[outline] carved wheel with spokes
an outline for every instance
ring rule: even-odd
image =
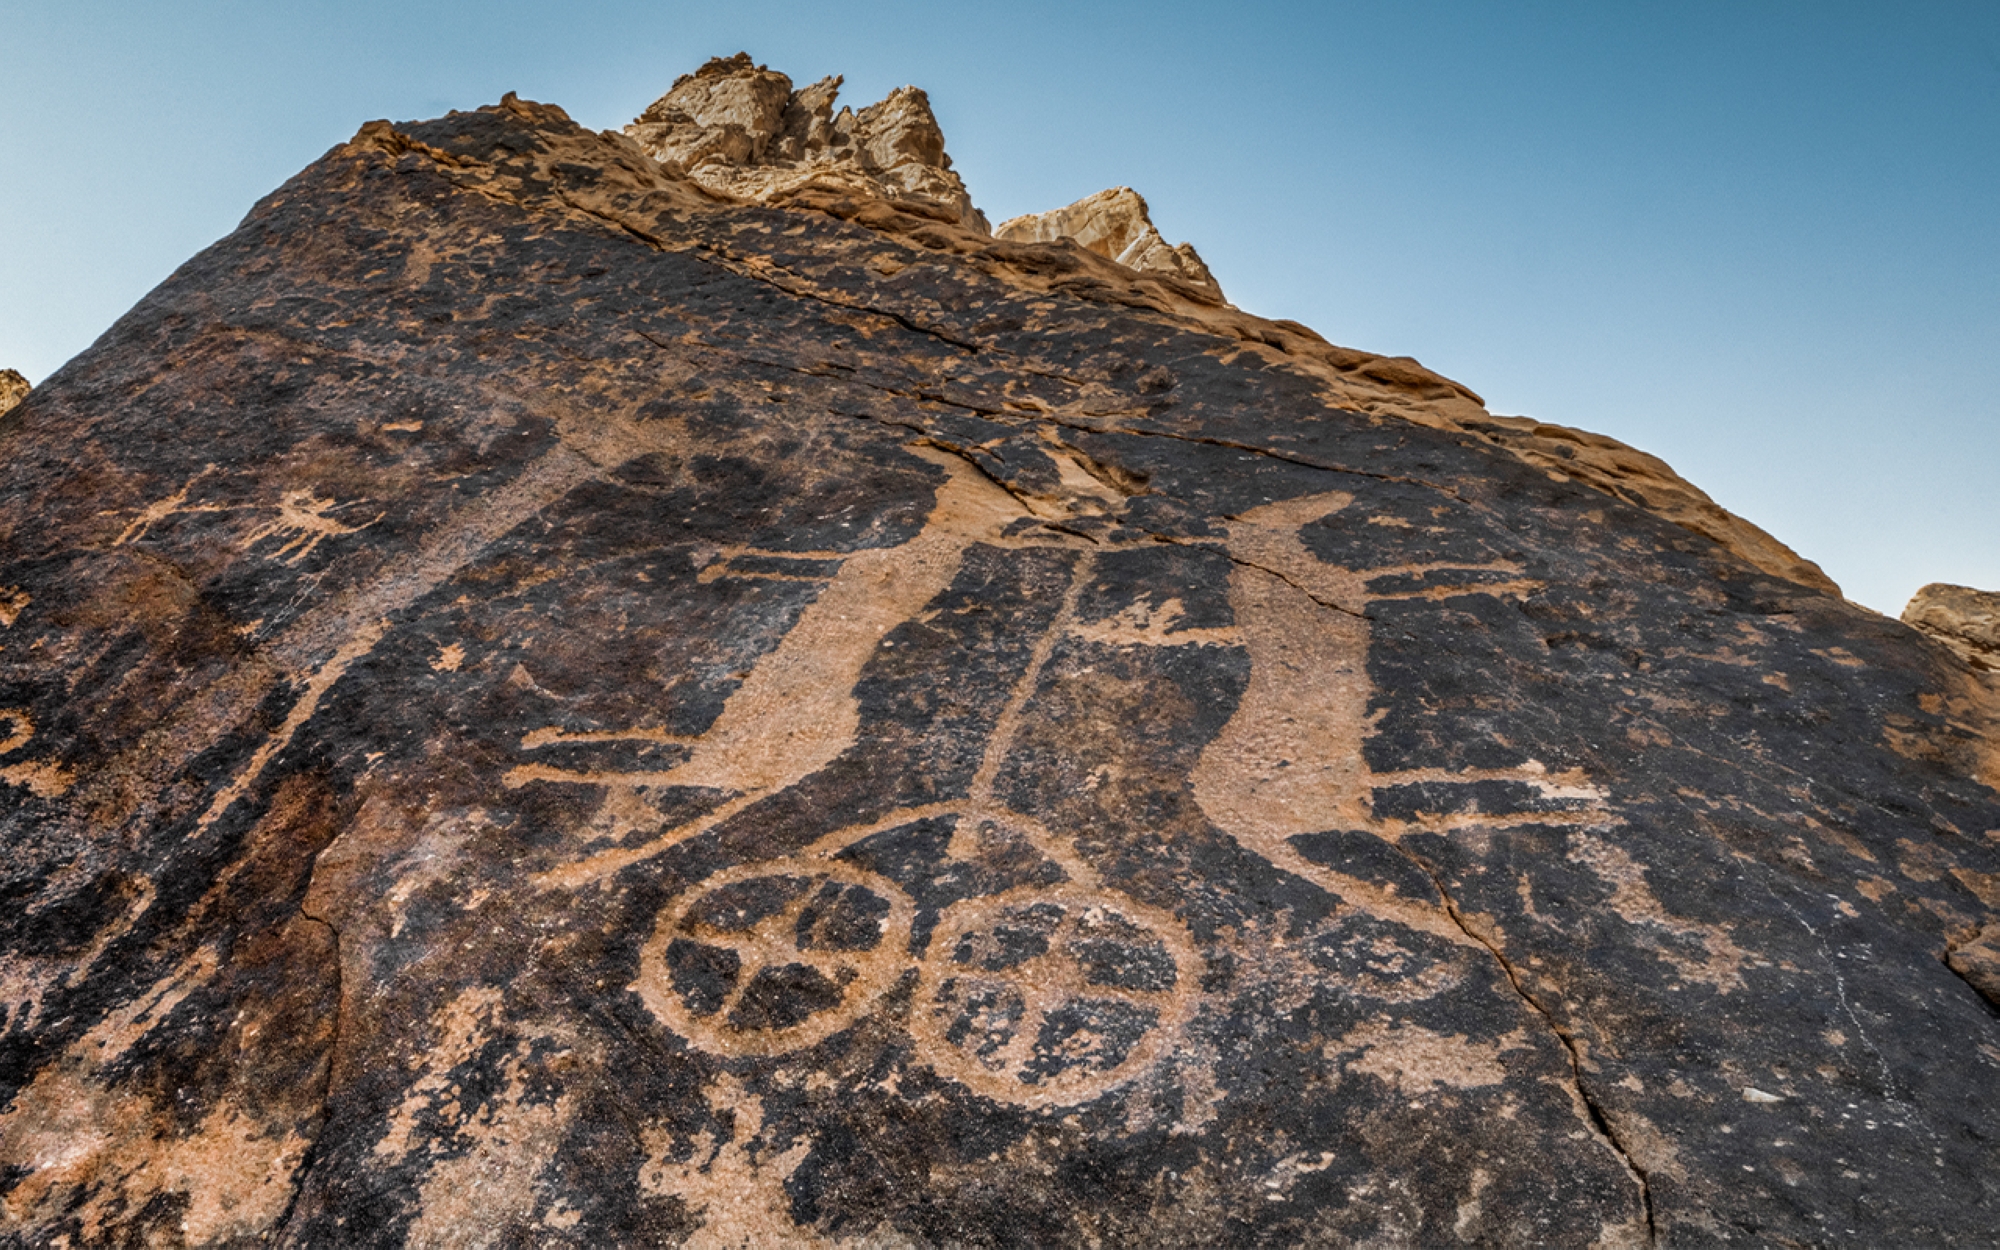
[[[1083,1102],[1136,1077],[1165,1055],[1192,1012],[1199,979],[1193,943],[1178,918],[1108,891],[1073,885],[1019,889],[955,904],[944,912],[927,946],[911,1028],[919,1043],[918,1057],[936,1071],[988,1097],[1023,1105],[1067,1105]]]
[[[838,862],[787,860],[745,865],[710,878],[669,905],[643,952],[635,991],[662,1022],[699,1049],[726,1056],[782,1054],[815,1044],[864,1016],[910,965],[908,942],[914,918],[913,902],[888,879]]]

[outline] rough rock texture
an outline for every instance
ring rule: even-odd
[[[1901,619],[1945,645],[1979,671],[2000,670],[2000,593],[1935,582],[1920,589],[1904,609]]]
[[[1221,289],[1191,244],[1169,245],[1151,221],[1147,201],[1128,186],[1101,191],[1057,210],[1015,217],[1002,223],[994,232],[997,238],[1022,242],[1053,242],[1066,238],[1096,254],[1141,272],[1169,274],[1221,296]]]
[[[813,187],[931,207],[951,222],[984,232],[989,228],[946,154],[943,135],[923,90],[906,85],[857,113],[845,107],[832,112],[842,79],[835,75],[794,93],[789,77],[755,64],[746,53],[715,59],[680,80],[625,129],[654,159],[676,165],[704,187],[756,204],[780,204],[803,188]]]
[[[18,404],[31,391],[31,386],[25,377],[14,369],[0,369],[0,414],[3,414]]]
[[[386,1244],[1151,1243],[1977,1245],[2000,1226],[2000,1011],[1977,991],[1976,935],[2000,919],[2000,769],[1963,659],[1651,499],[1665,467],[1484,411],[1470,393],[1410,362],[1344,350],[1070,246],[999,241],[851,191],[802,188],[783,208],[725,203],[637,148],[511,98],[494,109],[363,131],[269,197],[0,422],[0,897],[0,1212],[16,1242]]]
[[[1947,963],[1993,1004],[2000,1009],[2000,923],[1989,923],[1964,942],[1950,948],[1947,955]]]

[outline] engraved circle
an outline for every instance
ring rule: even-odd
[[[940,1074],[996,1100],[1027,1106],[1077,1105],[1130,1081],[1164,1057],[1190,1017],[1198,990],[1198,965],[1192,940],[1178,918],[1115,893],[1074,884],[1028,887],[955,903],[941,917],[922,959],[919,995],[909,1026],[919,1044],[918,1057]]]
[[[675,899],[664,911],[643,952],[634,989],[661,1022],[702,1051],[729,1057],[785,1054],[814,1044],[860,1020],[909,966],[908,943],[916,909],[908,896],[887,878],[839,862],[791,859],[752,863],[714,875]]]

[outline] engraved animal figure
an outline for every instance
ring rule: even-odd
[[[380,519],[382,514],[358,526],[349,526],[327,515],[343,505],[318,497],[309,489],[286,491],[279,504],[277,516],[253,529],[244,539],[246,550],[268,536],[283,536],[285,540],[275,554],[276,558],[295,565],[307,556],[325,539],[357,533]]]
[[[864,1018],[887,992],[914,974],[917,987],[910,1023],[923,1063],[982,1094],[1022,1105],[1073,1105],[1129,1081],[1168,1055],[1196,1005],[1200,964],[1192,939],[1177,917],[1108,888],[1067,839],[997,801],[993,782],[1017,736],[1024,708],[1061,636],[1103,634],[1075,623],[1076,598],[1090,575],[1091,557],[1079,554],[1063,604],[1016,679],[965,798],[909,808],[828,835],[793,854],[738,865],[708,877],[664,908],[644,949],[634,990],[662,1023],[697,1047],[726,1056],[786,1054],[814,1044]],[[1068,540],[1008,538],[1003,531],[1022,517],[1021,505],[954,457],[918,448],[949,473],[922,533],[900,546],[851,554],[776,649],[759,663],[681,764],[654,772],[584,773],[526,764],[508,773],[509,786],[555,781],[612,787],[708,786],[732,795],[710,812],[638,846],[605,852],[545,874],[539,884],[572,890],[660,853],[823,767],[854,744],[859,714],[852,692],[863,667],[887,634],[948,587],[966,549],[976,542],[1007,546],[1068,546]],[[964,899],[943,907],[919,942],[916,905],[894,881],[842,859],[843,852],[880,832],[940,818],[955,822],[948,855],[965,860],[995,841],[1032,849],[1063,879]],[[1169,636],[1149,620],[1118,632],[1118,641],[1149,645],[1205,645],[1214,638]],[[578,739],[537,730],[522,747]]]
[[[1195,798],[1211,820],[1243,846],[1289,872],[1320,884],[1380,915],[1461,942],[1464,934],[1433,908],[1336,872],[1303,856],[1290,840],[1301,834],[1364,829],[1392,841],[1417,830],[1440,832],[1466,825],[1604,823],[1603,794],[1578,772],[1552,773],[1534,761],[1512,769],[1372,772],[1362,752],[1372,728],[1367,603],[1394,598],[1440,599],[1469,594],[1517,595],[1538,587],[1511,564],[1426,563],[1355,571],[1327,564],[1305,549],[1300,528],[1353,503],[1352,494],[1336,491],[1281,501],[1249,511],[1230,524],[1228,546],[1237,562],[1229,582],[1232,607],[1252,664],[1250,682],[1233,717],[1204,752],[1193,776]],[[1418,782],[1447,785],[1490,781],[1518,782],[1539,793],[1553,810],[1509,813],[1463,812],[1392,820],[1377,816],[1372,799],[1379,789]],[[1401,592],[1370,591],[1368,583],[1389,574],[1420,575],[1462,571],[1464,577]]]

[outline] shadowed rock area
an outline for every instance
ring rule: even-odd
[[[514,98],[431,122],[373,124],[281,187],[0,422],[0,1218],[16,1244],[865,1244],[1988,1245],[2000,1196],[2000,801],[1992,687],[1951,647],[1842,600],[1817,569],[1643,455],[1602,437],[1487,413],[1474,393],[1407,360],[1346,349],[1067,242],[1013,242],[857,182],[802,183],[763,204]]]

